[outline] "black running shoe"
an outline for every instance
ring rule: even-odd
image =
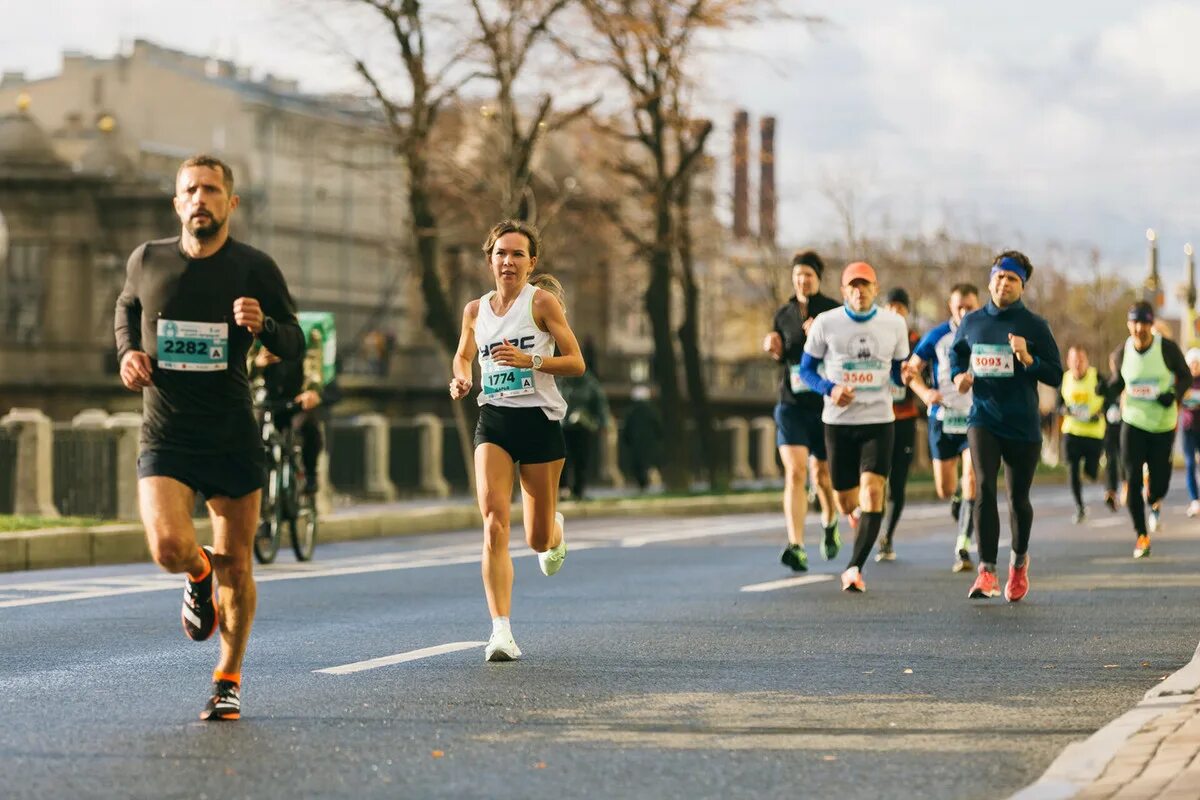
[[[950,505],[950,512],[955,521],[959,520],[963,499],[961,489],[956,491],[951,500]]]
[[[193,640],[200,641],[208,639],[218,627],[218,616],[215,593],[215,571],[212,567],[212,549],[208,546],[202,547],[210,567],[208,575],[200,581],[192,581],[189,576],[185,578],[185,589],[181,614],[183,627],[187,636]]]
[[[240,688],[238,684],[228,680],[218,680],[213,683],[213,694],[200,716],[200,720],[236,720],[240,718]]]
[[[1115,512],[1118,511],[1116,494],[1111,492],[1106,492],[1104,502],[1111,512]]]
[[[780,559],[782,564],[797,572],[803,572],[808,570],[808,561],[806,551],[803,545],[789,544],[783,552]]]

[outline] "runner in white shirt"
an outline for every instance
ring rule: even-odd
[[[522,655],[512,636],[510,622],[513,569],[509,549],[511,495],[517,464],[522,488],[526,542],[538,555],[542,573],[552,576],[560,569],[566,554],[562,515],[556,512],[559,480],[566,455],[561,423],[566,407],[553,376],[579,376],[586,368],[576,338],[567,322],[558,281],[547,275],[532,275],[540,253],[537,229],[528,223],[510,220],[495,225],[483,248],[497,289],[467,304],[464,310],[460,343],[452,364],[451,399],[463,399],[472,389],[472,363],[477,357],[481,368],[480,415],[475,435],[475,471],[478,502],[484,524],[482,570],[486,599],[492,618],[492,633],[484,653],[487,661],[512,661]]]
[[[958,532],[955,548],[954,572],[969,572],[974,569],[970,559],[970,546],[974,520],[975,476],[966,434],[968,417],[972,402],[972,392],[960,393],[950,377],[950,347],[962,318],[980,307],[978,288],[969,283],[959,283],[951,289],[948,305],[950,315],[948,320],[930,331],[920,340],[906,366],[905,374],[910,386],[929,409],[928,438],[933,467],[935,489],[939,498],[946,499],[956,496],[959,460],[962,464],[962,480],[961,507],[957,512]],[[927,363],[930,368],[930,384],[926,385],[920,374]]]
[[[866,591],[861,572],[880,532],[884,505],[884,488],[890,468],[894,443],[894,419],[890,382],[900,383],[900,364],[909,354],[907,325],[901,316],[873,305],[879,290],[875,270],[864,262],[854,262],[844,269],[841,284],[845,306],[820,314],[810,329],[800,372],[808,385],[825,396],[823,415],[832,482],[840,512],[849,515],[858,507],[862,512],[850,565],[842,575],[843,591]],[[817,369],[823,364],[827,378],[822,378]]]

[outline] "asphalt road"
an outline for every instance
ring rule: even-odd
[[[849,552],[826,564],[815,553],[809,582],[756,592],[742,588],[792,577],[777,561],[783,538],[780,515],[568,522],[569,557],[561,573],[546,579],[526,552],[517,561],[513,629],[526,658],[514,664],[484,664],[481,647],[490,630],[478,574],[478,534],[474,531],[323,546],[310,566],[284,562],[259,571],[259,612],[244,672],[243,719],[236,723],[200,723],[217,644],[186,641],[179,626],[180,580],[143,565],[0,575],[0,795],[6,798],[89,797],[722,798],[997,798],[1034,781],[1065,745],[1103,726],[1190,658],[1200,635],[1195,613],[1200,574],[1200,521],[1183,518],[1177,483],[1165,533],[1155,537],[1152,558],[1134,563],[1128,518],[1103,509],[1094,493],[1089,525],[1072,526],[1064,486],[1037,490],[1030,596],[1019,604],[966,600],[970,577],[951,573],[952,522],[943,504],[910,506],[897,538],[898,561],[867,566],[867,595],[844,594],[835,579]],[[452,643],[465,649],[353,672],[323,670]]]

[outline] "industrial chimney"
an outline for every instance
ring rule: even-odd
[[[749,216],[749,177],[748,173],[749,155],[749,117],[747,111],[741,110],[735,113],[734,123],[733,154],[733,232],[736,239],[745,239],[750,237]]]
[[[769,116],[762,119],[760,125],[760,157],[759,236],[761,244],[774,247],[776,240],[777,197],[776,195],[774,146],[776,117]]]

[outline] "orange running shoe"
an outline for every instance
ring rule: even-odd
[[[1141,535],[1137,537],[1133,557],[1136,559],[1144,558],[1150,555],[1151,549],[1151,543],[1148,535]]]
[[[982,563],[978,569],[977,577],[968,595],[971,599],[999,597],[1000,591],[997,577],[994,572],[986,570]]]
[[[1009,575],[1004,591],[1004,597],[1010,602],[1016,602],[1020,600],[1027,594],[1029,587],[1028,575],[1029,561],[1030,556],[1026,555],[1024,565],[1020,567],[1010,566]]]
[[[842,573],[841,578],[843,591],[862,593],[866,592],[865,585],[860,570],[856,567],[850,567]]]

